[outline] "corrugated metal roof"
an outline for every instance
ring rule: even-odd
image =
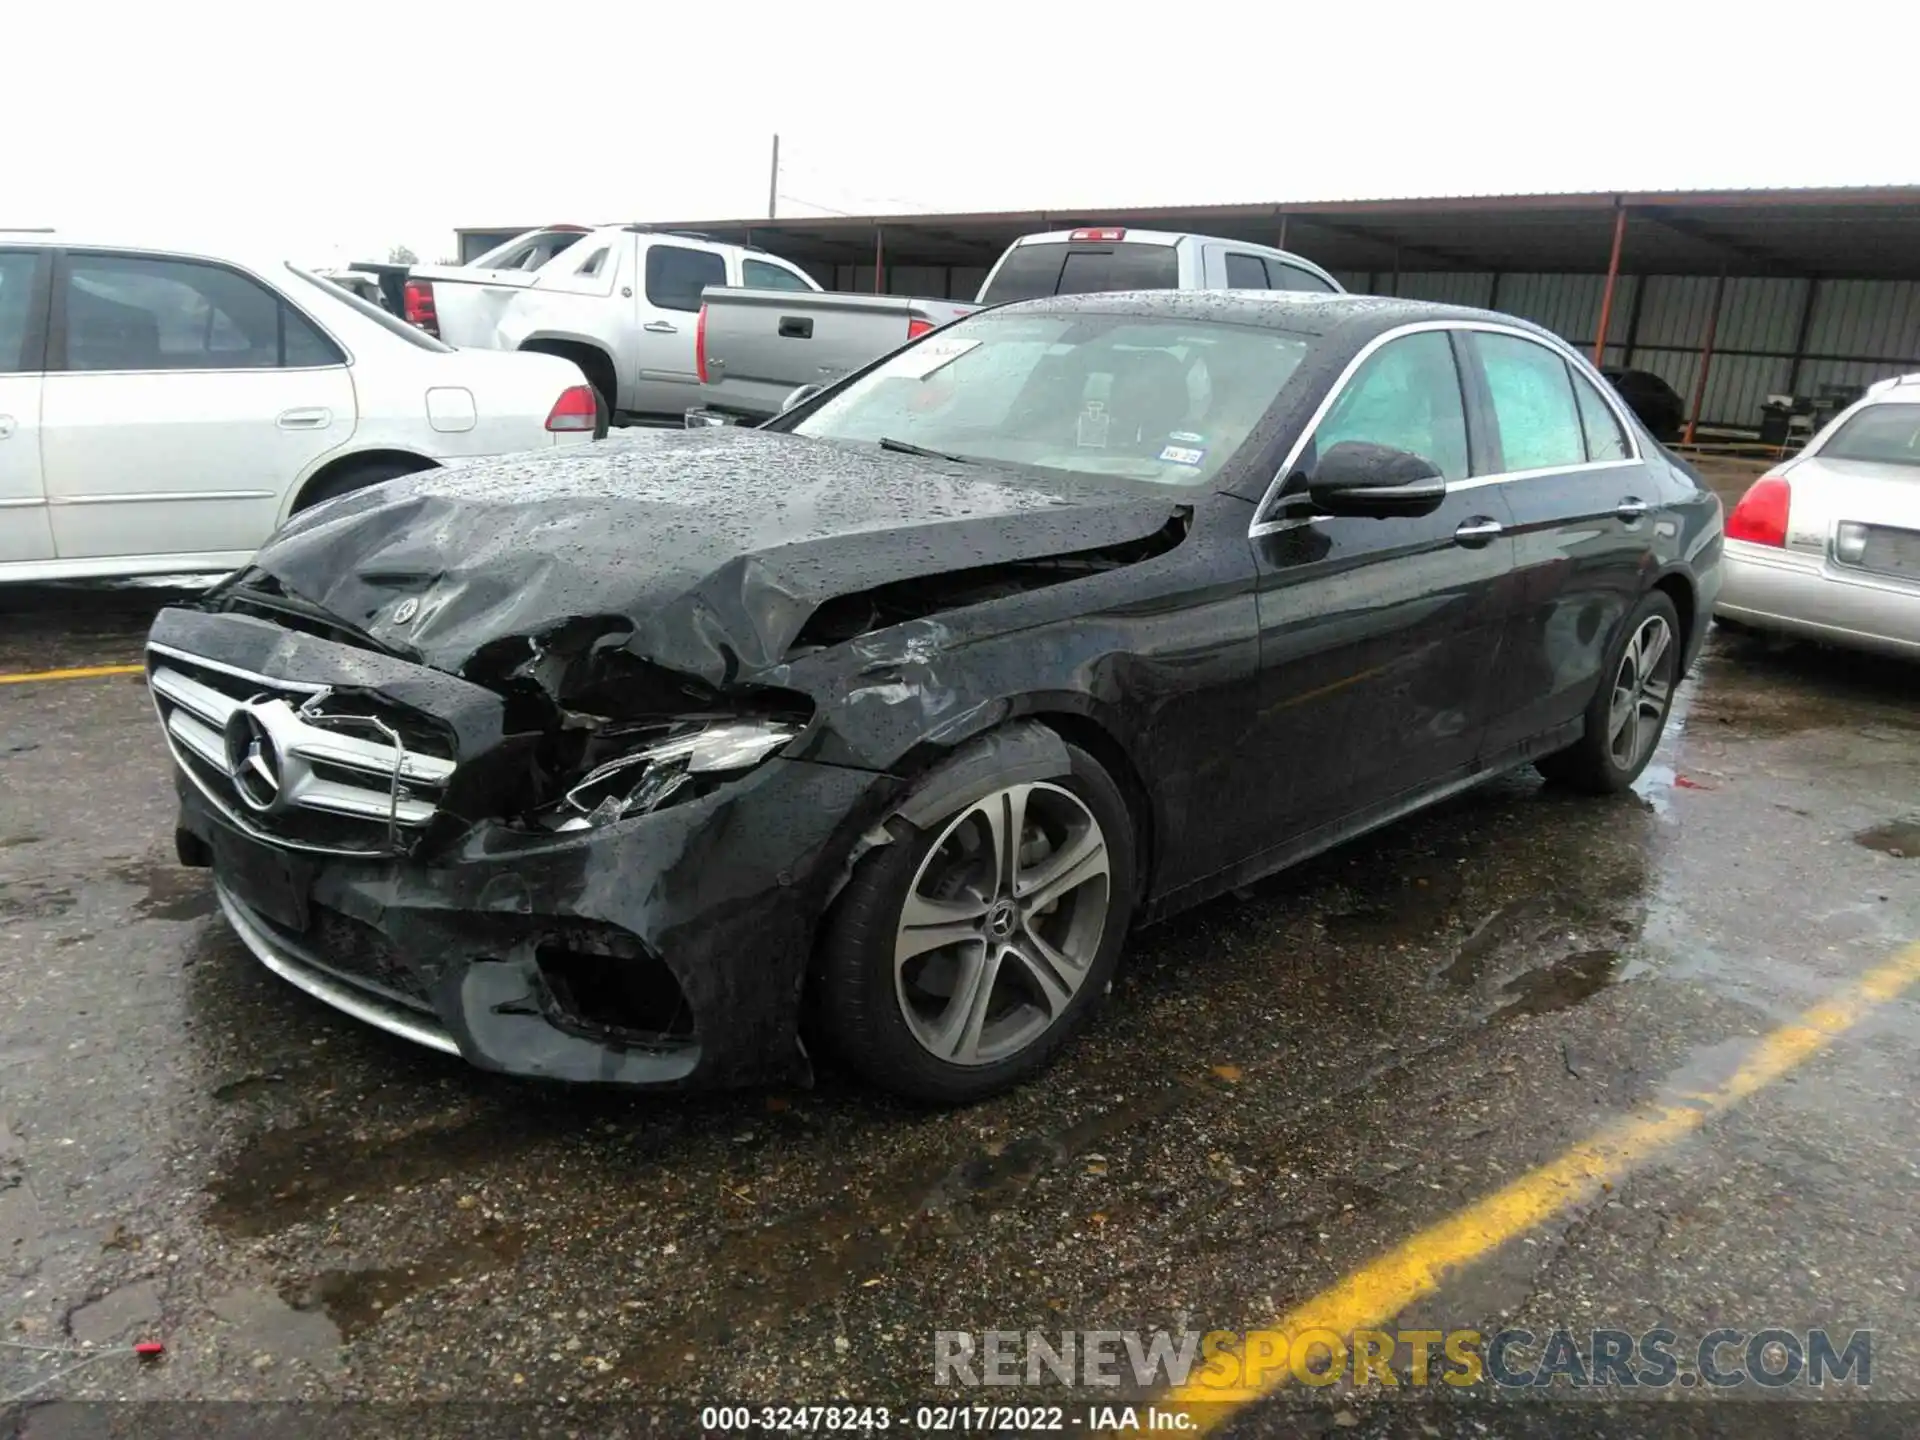
[[[1536,273],[1587,273],[1606,269],[1615,210],[1624,207],[1629,217],[1622,269],[1630,273],[1754,275],[1920,278],[1920,186],[1889,186],[1541,193],[1036,210],[1014,212],[898,214],[661,222],[662,226],[757,243],[802,262],[853,263],[871,259],[875,230],[884,232],[889,265],[976,265],[988,262],[1015,236],[1033,231],[1104,224],[1193,231],[1270,244],[1280,241],[1330,269],[1353,271],[1524,271]]]

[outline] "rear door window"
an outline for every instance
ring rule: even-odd
[[[31,251],[0,252],[0,374],[39,369],[45,305],[36,305],[35,277],[40,261],[40,253]]]
[[[1561,468],[1586,463],[1586,441],[1568,369],[1563,357],[1545,346],[1517,336],[1472,331],[1490,393],[1502,455],[1501,471],[1514,472]]]
[[[225,266],[170,258],[73,252],[66,257],[63,296],[66,369],[74,371],[159,371],[260,369],[339,362],[338,352],[273,291]]]
[[[717,253],[657,242],[648,247],[645,268],[645,288],[648,301],[657,308],[694,312],[701,308],[701,291],[708,286],[724,286],[726,282],[725,260]]]
[[[1225,268],[1228,287],[1236,289],[1269,289],[1268,277],[1265,265],[1260,257],[1236,253],[1228,253],[1225,257]]]
[[[1126,243],[1075,245],[1064,242],[1050,242],[1015,247],[1006,256],[980,301],[986,305],[1065,294],[1093,293],[1138,289],[1172,289],[1178,286],[1178,256],[1173,246]]]
[[[748,288],[759,288],[803,292],[811,292],[812,288],[803,277],[786,267],[748,258],[743,261],[743,285]]]

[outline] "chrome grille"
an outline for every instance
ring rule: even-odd
[[[438,801],[455,769],[447,740],[413,716],[377,712],[359,698],[336,697],[327,687],[269,678],[156,644],[149,646],[148,683],[172,752],[186,774],[233,822],[251,833],[300,848],[331,853],[376,854],[404,852],[437,812]]]

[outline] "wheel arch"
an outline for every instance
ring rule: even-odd
[[[1157,837],[1164,832],[1152,789],[1145,783],[1145,769],[1124,737],[1126,729],[1087,695],[1068,693],[1033,695],[975,711],[975,722],[963,731],[915,747],[890,768],[903,779],[907,793],[928,774],[983,737],[1024,721],[1042,726],[1059,739],[1082,750],[1099,762],[1120,790],[1133,822],[1137,876],[1136,894],[1143,904],[1151,895],[1158,856]],[[907,807],[903,801],[891,812],[898,815]]]
[[[571,360],[580,368],[588,381],[605,396],[610,411],[618,406],[618,366],[609,348],[601,341],[572,333],[541,330],[534,332],[520,341],[516,349],[523,352],[544,353]]]
[[[1649,588],[1666,594],[1673,604],[1679,621],[1682,663],[1681,674],[1685,673],[1696,653],[1702,618],[1699,613],[1697,588],[1693,579],[1683,568],[1676,566],[1669,568],[1657,577]]]
[[[440,468],[437,460],[423,452],[393,445],[383,446],[329,455],[290,489],[288,500],[280,517],[283,521],[309,504],[308,497],[316,487],[346,472],[379,464],[402,463],[413,465],[417,470]]]

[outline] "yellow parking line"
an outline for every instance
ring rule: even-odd
[[[0,674],[0,685],[19,684],[34,682],[68,680],[143,673],[144,666],[136,664],[94,666],[11,674]]]
[[[1454,1273],[1569,1208],[1594,1199],[1633,1168],[1800,1065],[1920,979],[1920,944],[1914,944],[1789,1024],[1768,1034],[1725,1084],[1641,1110],[1494,1193],[1417,1234],[1263,1328],[1274,1337],[1272,1368],[1258,1385],[1246,1385],[1241,1364],[1220,1367],[1214,1377],[1231,1383],[1208,1385],[1204,1369],[1161,1397],[1159,1404],[1188,1406],[1199,1433],[1210,1431],[1247,1404],[1284,1386],[1294,1377],[1278,1338],[1322,1329],[1348,1340],[1355,1330],[1380,1326],[1415,1302],[1432,1294]]]
[[[92,678],[143,673],[145,666],[138,664],[112,664],[0,675],[0,685]]]

